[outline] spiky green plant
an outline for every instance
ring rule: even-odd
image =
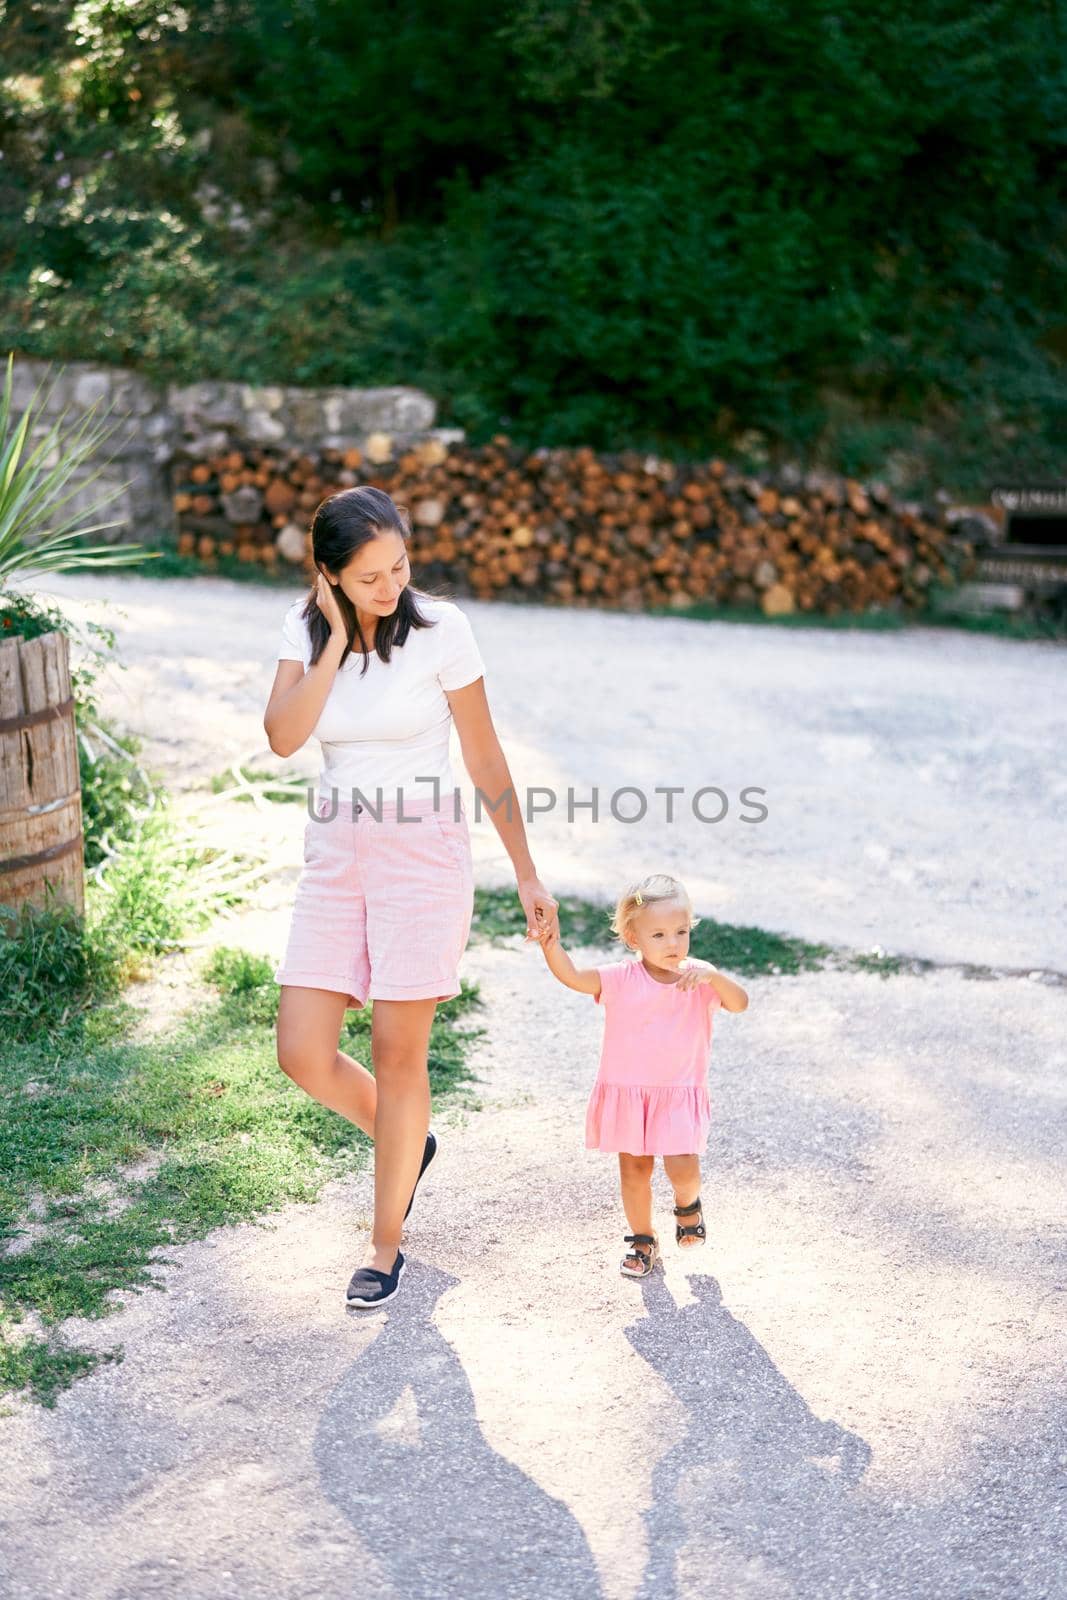
[[[123,525],[122,519],[86,524],[85,519],[97,515],[129,485],[124,483],[107,486],[91,504],[75,511],[69,503],[74,495],[99,478],[108,461],[86,473],[82,470],[121,423],[121,417],[109,422],[110,411],[98,415],[99,401],[94,401],[77,421],[66,427],[69,406],[63,410],[30,454],[24,452],[39,415],[47,406],[55,385],[38,408],[37,401],[44,380],[39,384],[19,421],[12,421],[13,355],[9,354],[0,406],[0,589],[17,573],[54,571],[85,567],[129,565],[154,557],[159,552],[145,552],[140,545],[85,545],[85,536]]]

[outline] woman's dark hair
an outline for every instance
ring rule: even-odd
[[[311,527],[313,557],[317,567],[338,575],[360,548],[384,532],[397,531],[407,541],[412,532],[406,508],[395,503],[386,492],[367,484],[338,492],[321,501],[315,512]],[[410,583],[403,588],[395,612],[378,620],[373,647],[382,661],[389,661],[393,647],[402,647],[412,629],[437,626],[420,612],[415,600],[426,592],[414,589]],[[333,586],[333,593],[346,625],[348,640],[339,667],[357,646],[364,656],[361,676],[369,667],[369,651],[353,605],[338,584]],[[314,589],[300,612],[310,631],[312,665],[318,660],[330,638],[329,624],[318,606]]]

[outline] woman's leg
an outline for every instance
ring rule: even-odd
[[[372,1057],[378,1093],[374,1126],[375,1150],[375,1196],[373,1232],[361,1265],[388,1272],[392,1269],[400,1243],[404,1214],[419,1174],[430,1117],[430,1091],[428,1073],[428,1043],[437,1003],[435,999],[403,1001],[379,999],[374,1002],[372,1017]]]
[[[633,1234],[652,1234],[652,1194],[651,1183],[655,1158],[649,1155],[619,1154],[620,1179],[624,1211]]]
[[[277,1057],[280,1068],[316,1100],[355,1124],[370,1137],[374,1138],[377,1089],[374,1077],[367,1069],[337,1048],[346,1006],[346,996],[336,991],[282,985],[279,1003],[276,1036]]]
[[[425,1146],[430,1114],[428,1044],[437,1000],[373,1002],[371,1047],[374,1075],[337,1048],[346,997],[338,992],[283,985],[277,1023],[277,1056],[281,1068],[314,1098],[357,1125],[375,1141],[375,1218],[372,1238],[362,1265],[390,1271],[399,1247],[404,1213],[416,1182]]]

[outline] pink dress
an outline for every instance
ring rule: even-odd
[[[599,1071],[587,1106],[585,1147],[634,1154],[698,1154],[702,1152],[710,1129],[710,1103],[707,1082],[714,1013],[723,1002],[710,982],[682,992],[673,984],[660,983],[649,975],[640,958],[622,960],[596,969],[602,982],[598,1002],[604,1006],[605,1022]]]

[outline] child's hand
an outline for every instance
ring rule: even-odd
[[[688,965],[683,969],[676,985],[678,989],[689,990],[706,983],[712,982],[717,970],[712,964],[696,958],[688,958]]]

